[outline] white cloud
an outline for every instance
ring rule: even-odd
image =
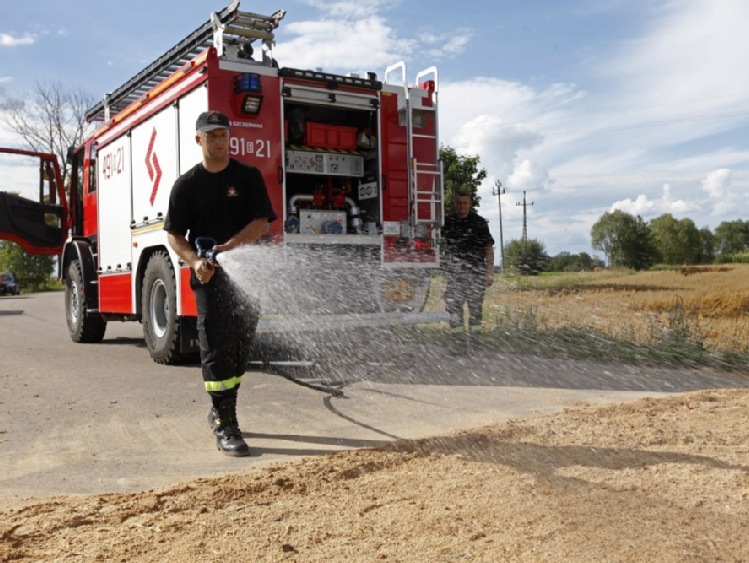
[[[536,190],[543,191],[548,191],[550,182],[548,171],[528,159],[521,159],[516,165],[507,181],[507,188],[515,190],[532,191]]]
[[[332,72],[359,72],[376,71],[407,55],[413,48],[413,40],[398,39],[382,17],[372,15],[365,18],[343,22],[334,19],[293,23],[285,26],[285,33],[296,37],[286,41],[274,49],[274,56],[286,66],[300,68],[320,68]],[[330,37],[335,37],[335,41],[331,41]]]
[[[707,192],[712,200],[716,200],[725,197],[726,194],[731,184],[731,170],[727,169],[719,169],[709,174],[702,182],[703,190]]]
[[[545,156],[549,145],[545,132],[568,119],[566,112],[559,109],[585,95],[572,84],[553,84],[545,89],[537,90],[518,83],[488,78],[477,78],[471,81],[448,83],[442,87],[440,97],[442,110],[440,130],[442,142],[465,154],[479,154],[483,166],[494,176],[500,178],[509,189],[547,191],[553,182],[549,169],[550,160]]]
[[[401,37],[382,13],[397,3],[393,0],[339,1],[307,0],[307,4],[317,9],[323,14],[322,18],[285,24],[283,28],[284,39],[274,50],[274,56],[285,66],[301,68],[321,68],[328,71],[342,73],[380,71],[397,60],[410,60],[416,52],[426,51],[429,57],[440,58],[457,55],[463,51],[472,36],[470,30],[464,29],[447,33],[423,33],[419,36]]]
[[[676,199],[672,197],[671,190],[671,186],[668,184],[664,184],[663,189],[663,194],[661,200],[662,205],[666,208],[670,209],[670,211],[665,211],[675,214],[682,214],[693,210],[697,207],[688,203],[681,199]]]
[[[481,114],[475,117],[463,125],[453,134],[449,144],[463,154],[491,153],[492,168],[497,169],[496,172],[505,174],[510,173],[519,154],[523,149],[531,149],[542,142],[542,136],[537,132],[523,125],[505,124],[502,119],[494,115]]]
[[[445,57],[450,57],[458,55],[464,52],[473,35],[472,29],[463,28],[444,34],[437,35],[429,34],[421,34],[418,39],[426,46],[426,56],[436,60],[439,60]]]
[[[639,194],[635,200],[629,198],[615,202],[611,207],[611,211],[616,210],[620,210],[635,215],[640,215],[645,219],[649,219],[667,213],[677,215],[697,209],[693,204],[690,204],[681,199],[675,199],[671,193],[671,186],[668,184],[663,184],[661,197],[657,199],[650,199],[646,194]]]
[[[546,88],[538,90],[524,84],[490,77],[477,77],[470,80],[458,82],[442,82],[440,90],[440,98],[442,105],[450,110],[442,113],[441,133],[449,138],[465,123],[480,115],[492,115],[498,117],[506,124],[522,125],[540,131],[546,131],[559,128],[568,121],[575,122],[570,115],[561,109],[586,95],[573,84],[553,84]]]
[[[745,209],[744,203],[746,199],[745,195],[741,196],[736,191],[732,181],[733,172],[729,169],[720,169],[712,172],[702,181],[702,189],[708,194],[710,199],[709,204],[711,208],[711,215],[714,217],[720,217],[730,215],[741,209]]]
[[[632,199],[628,198],[622,201],[615,202],[611,207],[612,211],[617,209],[634,215],[640,215],[642,216],[651,214],[656,206],[656,202],[649,200],[647,196],[641,193],[634,201]]]
[[[4,33],[0,33],[0,47],[10,47],[28,45],[35,44],[36,38],[33,34],[26,33],[22,36],[18,37],[15,37],[9,34]]]

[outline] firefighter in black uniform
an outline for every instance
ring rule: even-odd
[[[210,111],[200,114],[196,124],[196,142],[201,146],[203,160],[176,180],[170,195],[168,213],[164,225],[170,245],[183,261],[191,266],[190,285],[195,294],[198,314],[197,323],[203,378],[206,390],[212,399],[209,421],[216,437],[219,451],[232,456],[250,455],[249,448],[243,439],[236,416],[237,393],[247,364],[250,341],[258,320],[259,310],[238,292],[220,267],[199,257],[196,248],[196,238],[209,237],[218,242],[212,249],[218,253],[255,241],[266,233],[268,223],[276,219],[261,173],[254,167],[240,163],[229,156],[229,119],[219,112]]]
[[[469,330],[480,330],[485,289],[493,284],[494,278],[494,240],[490,233],[487,221],[472,210],[472,198],[466,191],[459,191],[455,198],[455,213],[447,216],[442,231],[442,238],[445,249],[444,266],[446,280],[445,299],[446,310],[450,316],[450,326],[453,331],[465,330],[463,305],[467,303],[469,312],[468,325]]]

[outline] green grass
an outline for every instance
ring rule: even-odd
[[[488,332],[472,333],[473,343],[477,350],[513,354],[523,354],[553,359],[587,360],[645,366],[672,368],[711,368],[722,371],[746,371],[749,366],[749,354],[732,352],[718,353],[708,352],[699,344],[681,336],[669,336],[656,343],[644,344],[615,338],[603,333],[575,328],[566,328],[555,330],[537,330],[527,321],[522,327],[505,325]],[[425,339],[449,349],[451,334],[443,327],[400,327],[396,330],[403,338],[421,341]]]
[[[511,290],[548,290],[569,288],[592,281],[597,284],[634,275],[631,271],[608,271],[596,273],[547,273],[536,276],[520,276],[498,275],[491,292],[496,292],[498,302],[494,308],[496,325],[493,330],[474,335],[477,345],[482,349],[502,352],[534,355],[551,358],[603,361],[674,368],[701,368],[706,367],[727,371],[747,370],[749,366],[749,353],[736,351],[711,352],[705,349],[699,338],[694,335],[688,315],[683,306],[669,312],[664,325],[652,325],[650,342],[642,343],[628,338],[626,329],[619,338],[587,328],[571,326],[555,329],[544,328],[543,313],[534,307],[519,310],[501,305],[503,289],[497,285],[508,284]],[[446,326],[433,326],[414,330],[405,329],[410,336],[421,339],[427,338],[447,346],[450,337]],[[433,310],[440,306],[444,281],[436,276],[428,307]],[[488,292],[485,316],[492,298]]]
[[[506,274],[501,274],[496,277],[495,283],[507,283],[519,288],[536,289],[562,289],[594,281],[598,283],[630,276],[634,273],[630,271],[611,270],[604,272],[543,272],[536,276],[525,276]]]

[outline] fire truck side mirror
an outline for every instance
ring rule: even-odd
[[[67,149],[66,157],[66,161],[68,165],[72,165],[74,152],[74,148],[75,147],[71,146]]]

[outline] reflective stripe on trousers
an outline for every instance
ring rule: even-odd
[[[218,392],[231,390],[235,388],[240,384],[242,380],[242,376],[236,376],[229,379],[220,381],[204,381],[206,391],[210,393],[211,392]]]

